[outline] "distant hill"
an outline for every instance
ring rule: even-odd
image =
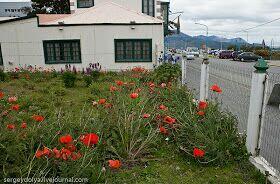
[[[165,42],[169,47],[183,49],[181,48],[192,47],[196,47],[201,48],[202,44],[206,42],[204,41],[207,41],[207,46],[213,49],[220,49],[221,47],[221,41],[222,43],[223,49],[225,49],[230,45],[244,45],[247,43],[244,39],[240,38],[235,38],[231,39],[223,38],[216,36],[209,36],[207,37],[202,35],[196,36],[190,36],[186,34],[182,33],[178,34],[176,34],[169,36],[165,38]]]

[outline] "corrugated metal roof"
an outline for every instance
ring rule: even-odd
[[[44,21],[40,21],[40,25],[58,25],[58,22],[64,22],[65,25],[86,24],[129,24],[134,21],[135,21],[136,24],[161,24],[163,21],[159,19],[152,17],[142,13],[137,12],[128,8],[124,7],[112,2],[106,2],[95,6],[91,8],[81,9],[76,10],[75,13],[74,13],[62,18],[58,16],[57,19],[53,20],[50,16],[50,21],[45,21],[49,18],[45,17],[44,16]]]

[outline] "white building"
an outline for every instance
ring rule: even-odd
[[[18,66],[36,65],[38,67],[59,69],[64,68],[65,64],[70,64],[80,69],[88,67],[90,63],[100,63],[103,69],[108,70],[120,70],[140,66],[151,69],[158,64],[158,59],[162,54],[164,46],[164,38],[163,21],[155,17],[156,15],[156,0],[90,0],[71,0],[71,6],[72,14],[52,14],[38,15],[35,17],[26,17],[9,20],[0,21],[0,61],[6,70],[12,69]]]
[[[0,17],[23,17],[27,15],[27,11],[26,13],[25,9],[27,7],[31,8],[31,0],[0,0]]]

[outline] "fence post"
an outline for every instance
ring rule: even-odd
[[[181,81],[181,85],[184,85],[186,74],[186,64],[184,58],[182,58],[181,63],[181,71],[182,69],[181,73],[182,71]]]
[[[208,58],[204,58],[201,65],[201,72],[200,89],[200,101],[204,101],[208,98],[209,78],[209,62]]]
[[[247,131],[246,145],[248,152],[252,154],[253,156],[257,156],[259,152],[259,148],[258,144],[260,136],[261,121],[263,113],[264,98],[265,92],[265,83],[267,74],[266,71],[269,68],[266,61],[260,58],[255,66],[253,66],[257,69],[253,72],[252,78],[252,82],[250,98],[250,102],[248,118]]]

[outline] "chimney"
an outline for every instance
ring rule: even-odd
[[[77,5],[77,0],[70,0],[70,8],[71,14],[75,13],[75,12]]]

